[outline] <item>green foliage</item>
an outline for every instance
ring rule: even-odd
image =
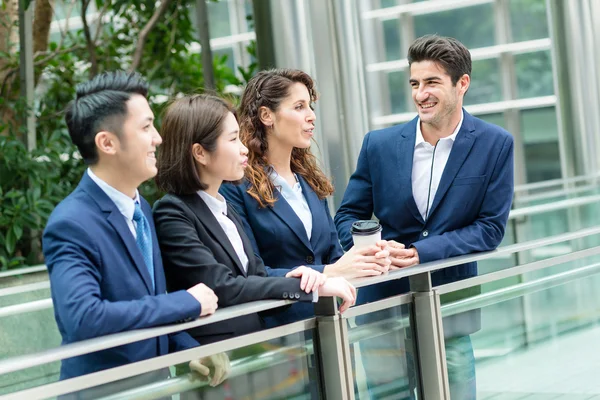
[[[85,167],[68,135],[63,113],[67,105],[75,96],[75,86],[93,75],[105,71],[129,68],[142,29],[154,14],[156,2],[152,0],[128,1],[122,0],[96,1],[96,9],[101,10],[106,6],[105,22],[101,25],[94,50],[96,65],[92,65],[92,57],[83,29],[70,31],[60,41],[50,42],[48,49],[54,56],[39,55],[36,61],[47,60],[36,67],[37,84],[35,110],[27,110],[18,94],[18,79],[9,93],[3,92],[0,98],[0,110],[5,116],[7,111],[15,116],[4,121],[0,115],[0,270],[43,262],[41,255],[41,233],[53,208],[77,186]],[[191,50],[190,44],[196,41],[192,0],[173,1],[146,38],[142,58],[137,69],[150,83],[150,102],[157,118],[156,127],[160,127],[160,116],[167,99],[182,93],[202,92],[204,84],[201,55]],[[228,86],[242,86],[256,72],[256,64],[235,71],[228,67],[227,56],[214,57],[214,68],[217,93],[223,93]],[[23,121],[27,112],[35,112],[37,120],[37,149],[29,153],[22,139],[26,136],[23,125],[17,121]],[[152,180],[140,186],[140,192],[152,203],[161,195]],[[7,70],[18,66],[19,54],[1,53],[0,59]],[[89,21],[92,38],[96,35],[96,24]],[[252,43],[248,50],[255,57],[255,47]]]

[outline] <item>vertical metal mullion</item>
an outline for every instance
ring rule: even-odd
[[[25,141],[28,151],[31,151],[36,148],[36,122],[34,108],[34,94],[35,84],[34,77],[32,28],[34,1],[30,2],[28,8],[25,0],[19,0],[18,10],[19,22],[19,36],[20,58],[19,72],[20,74],[20,85],[21,95],[26,101],[28,109],[24,123],[27,129],[27,133]]]

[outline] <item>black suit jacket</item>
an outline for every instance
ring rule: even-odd
[[[307,294],[300,289],[300,280],[295,278],[275,277],[267,277],[262,260],[254,254],[251,243],[244,231],[240,218],[228,204],[228,216],[236,225],[249,260],[246,273],[230,241],[207,205],[197,194],[185,195],[176,195],[168,194],[155,204],[153,212],[158,239],[162,254],[168,290],[173,291],[186,289],[202,282],[215,291],[220,308],[263,299],[291,299],[303,301],[312,301],[313,294]],[[190,334],[203,344],[209,343],[256,331],[263,327],[263,322],[258,313],[190,330]]]

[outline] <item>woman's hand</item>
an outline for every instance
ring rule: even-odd
[[[376,245],[357,248],[353,247],[347,252],[335,263],[325,267],[324,272],[328,277],[343,277],[347,279],[352,279],[364,277],[380,275],[388,271],[391,263],[389,256],[389,251],[379,245],[387,246],[385,241],[381,241]]]
[[[327,276],[311,268],[304,266],[300,266],[287,273],[285,277],[301,278],[300,288],[306,292],[306,293],[310,293],[317,289],[323,285],[327,279]]]

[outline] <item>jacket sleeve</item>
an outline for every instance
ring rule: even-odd
[[[351,176],[343,198],[342,203],[336,214],[334,219],[339,239],[344,250],[348,250],[352,247],[353,242],[350,230],[352,223],[358,220],[366,220],[371,219],[373,212],[373,200],[372,185],[369,161],[369,144],[370,132],[365,137],[359,155],[355,172]]]
[[[293,300],[312,301],[312,294],[307,294],[300,289],[300,280],[295,278],[233,275],[233,266],[226,265],[216,260],[212,252],[202,240],[213,240],[205,233],[200,235],[193,222],[194,217],[184,204],[176,200],[164,199],[155,204],[154,217],[165,268],[171,269],[171,275],[176,273],[191,286],[202,282],[213,289],[218,297],[220,308],[265,299],[286,299],[293,295]]]
[[[102,262],[100,251],[90,233],[81,223],[68,219],[61,219],[50,222],[43,235],[43,246],[50,277],[51,289],[55,312],[62,324],[68,338],[72,341],[83,340],[113,333],[174,323],[181,320],[199,317],[201,308],[200,304],[195,298],[185,291],[156,295],[146,295],[139,299],[123,301],[114,301],[103,297],[101,291],[102,276],[99,269]]]
[[[189,333],[185,332],[176,332],[168,335],[169,343],[169,353],[185,350],[196,347],[200,345],[197,340],[194,339]]]
[[[513,180],[513,136],[507,136],[496,159],[488,187],[478,217],[472,224],[459,229],[434,236],[430,236],[411,244],[418,250],[420,263],[427,262],[470,253],[493,250],[501,243],[512,203],[514,185]]]

